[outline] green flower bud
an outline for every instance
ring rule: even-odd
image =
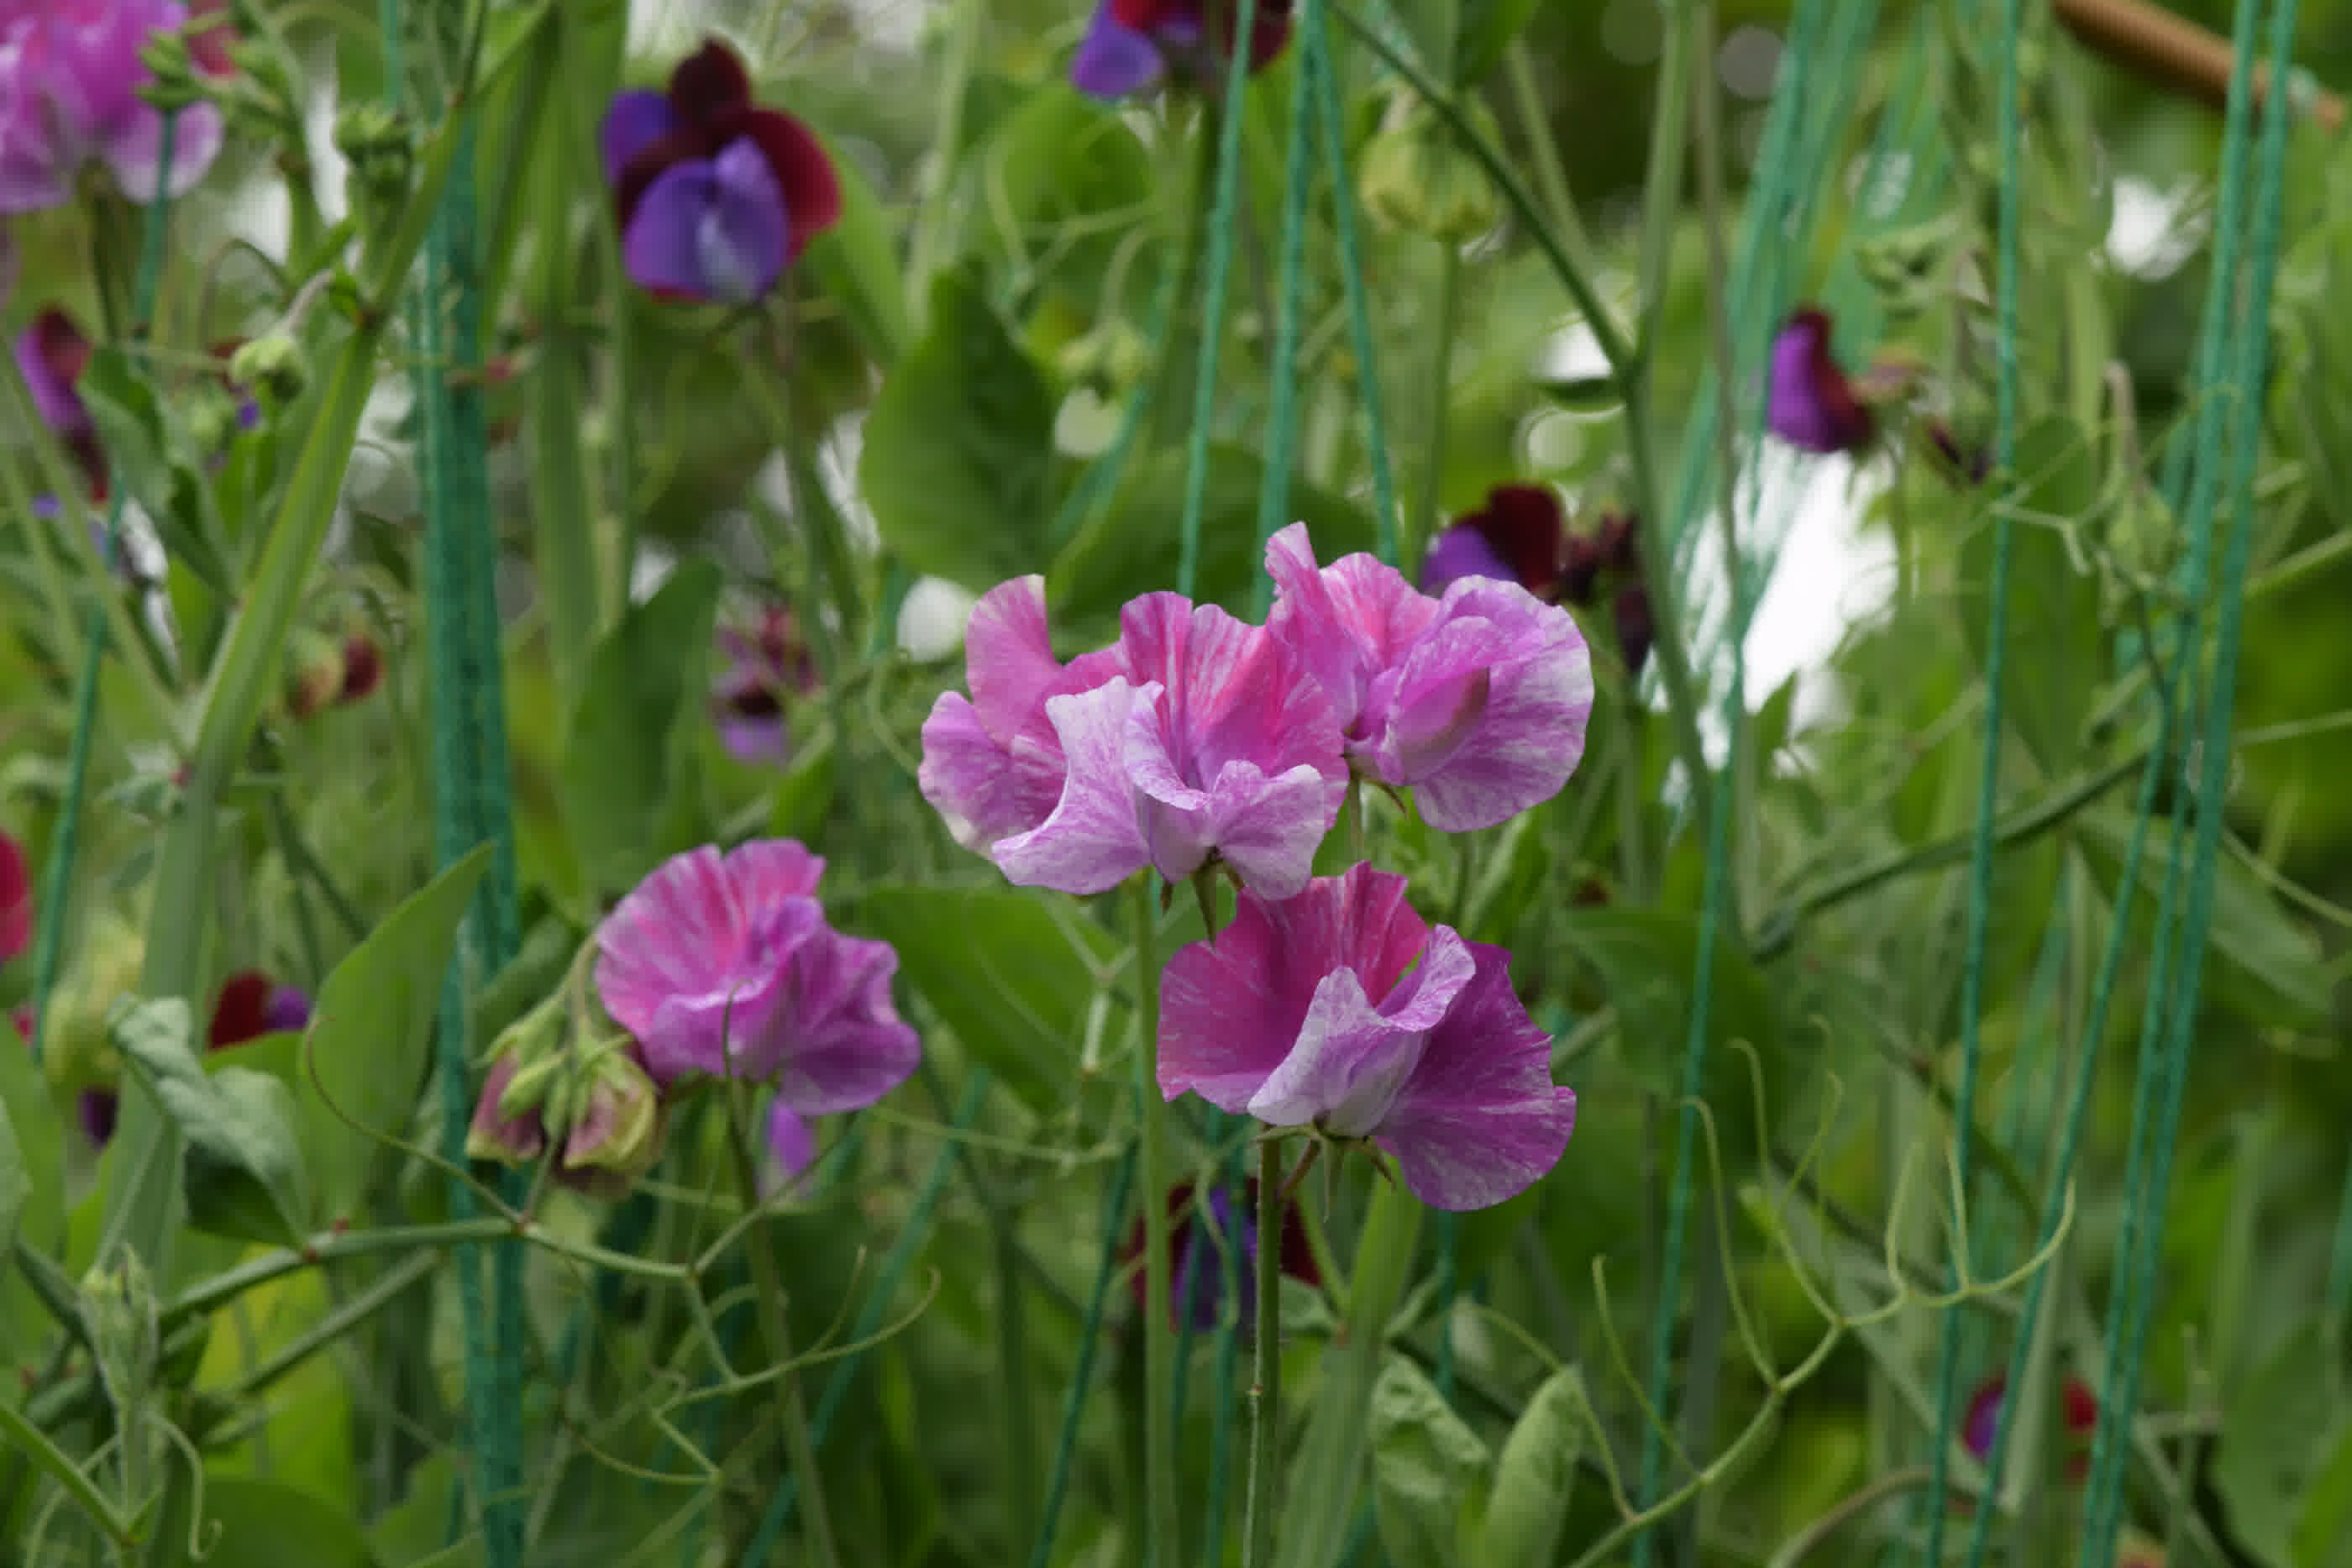
[[[152,78],[137,90],[139,98],[156,110],[169,114],[206,101],[210,95],[197,75],[185,37],[176,31],[161,27],[150,35],[140,49],[140,57]]]
[[[409,193],[415,153],[413,131],[404,120],[383,105],[369,103],[346,104],[339,112],[334,133],[335,145],[351,162],[354,204],[391,205],[404,200]]]
[[[1481,164],[1460,144],[1452,129],[1416,99],[1399,98],[1361,160],[1358,193],[1377,222],[1391,230],[1460,245],[1491,232],[1502,215],[1502,199]],[[1462,106],[1475,128],[1490,145],[1499,141],[1499,130],[1487,110],[1474,102]]]
[[[299,123],[299,99],[286,59],[266,36],[247,37],[228,45],[226,54],[237,76],[281,120],[290,119]]]
[[[238,384],[254,388],[280,406],[298,399],[308,383],[310,369],[306,353],[291,333],[279,327],[241,346],[231,355],[227,370],[231,380]]]
[[[189,436],[198,453],[216,454],[227,446],[238,430],[236,401],[215,389],[204,388],[189,393],[184,417]]]
[[[659,1092],[629,1047],[608,1044],[598,1050],[577,1083],[576,1119],[571,1124],[561,1160],[561,1178],[593,1197],[616,1197],[625,1194],[636,1177],[650,1169],[660,1155],[665,1131]]]
[[[48,1002],[44,1021],[44,1067],[58,1088],[112,1087],[121,1067],[107,1027],[110,1011],[116,999],[137,993],[144,957],[144,938],[139,927],[109,912],[102,912],[89,923],[80,953]]]
[[[153,1383],[160,1345],[157,1304],[146,1270],[135,1251],[122,1248],[112,1268],[93,1270],[82,1281],[81,1313],[96,1367],[110,1399],[119,1413],[137,1406]]]

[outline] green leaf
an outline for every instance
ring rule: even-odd
[[[1465,1568],[1485,1562],[1474,1552],[1476,1523],[1483,1507],[1490,1455],[1485,1445],[1411,1362],[1393,1355],[1385,1363],[1372,1389],[1370,1418],[1375,1514],[1381,1547],[1393,1568]]]
[[[2294,1568],[2330,1568],[2352,1561],[2352,1424],[2345,1424],[2336,1432],[2333,1441],[2314,1445],[2325,1457],[2311,1473],[2300,1516],[2295,1524],[2292,1545]]]
[[[2010,723],[2047,775],[2055,778],[2076,762],[2083,747],[2085,721],[2106,671],[2097,580],[2075,567],[2067,532],[2095,509],[2098,497],[2097,458],[2090,444],[2070,420],[2054,415],[2039,421],[2019,438],[2015,465],[2026,486],[2015,499],[2007,597],[2003,698]],[[1979,671],[1986,671],[1995,528],[1989,521],[1970,533],[1960,550],[1958,608],[1969,653]]]
[[[870,355],[885,367],[895,363],[906,349],[908,329],[905,287],[899,272],[893,226],[886,218],[881,204],[854,160],[845,156],[837,141],[824,136],[842,196],[840,219],[811,242],[800,264],[825,295],[840,307]]]
[[[12,1039],[0,1039],[0,1114],[6,1120],[17,1167],[27,1186],[9,1211],[7,1223],[31,1248],[53,1252],[63,1237],[64,1131],[45,1077],[30,1052]],[[0,1313],[0,1325],[12,1320],[5,1313]],[[5,1176],[0,1176],[0,1189],[8,1186]]]
[[[1040,567],[1051,518],[1050,485],[1054,403],[1043,374],[1022,352],[970,277],[949,273],[934,287],[929,329],[887,378],[866,421],[858,481],[885,543],[914,571],[939,576],[980,591]]]
[[[305,1489],[258,1478],[208,1476],[203,1489],[200,1538],[209,1543],[205,1562],[218,1563],[299,1563],[304,1568],[383,1568],[358,1521],[351,1514]]]
[[[570,726],[560,767],[559,791],[587,881],[593,889],[615,892],[632,885],[661,857],[663,821],[680,781],[680,735],[703,711],[704,673],[722,576],[716,563],[696,559],[680,566],[649,601],[632,608],[599,642]]]
[[[2292,921],[2252,873],[2225,853],[2217,865],[2208,958],[2215,961],[2215,989],[2263,1022],[2308,1025],[2331,1017],[2333,990],[2315,942]],[[2130,818],[2118,808],[2084,812],[2074,837],[2111,902],[2115,899],[2129,841]],[[2160,818],[2150,824],[2140,861],[2140,888],[2133,902],[2133,925],[2143,931],[2152,924],[2174,854],[2193,857],[2193,841],[2175,842],[2171,823]]]
[[[767,819],[771,836],[814,841],[830,813],[835,794],[838,770],[833,735],[827,730],[793,758],[782,778],[774,787]]]
[[[1477,1562],[1491,1568],[1541,1568],[1553,1562],[1559,1533],[1566,1520],[1584,1436],[1580,1417],[1586,1400],[1581,1377],[1573,1368],[1562,1368],[1538,1387],[1508,1436],[1498,1460],[1494,1491],[1486,1511]]]
[[[2330,1436],[2343,1428],[2346,1409],[2333,1348],[2315,1319],[2300,1327],[2231,1396],[2230,1415],[2218,1445],[2213,1469],[2214,1484],[2228,1510],[2231,1534],[2270,1568],[2301,1568],[2294,1551],[2294,1534],[2310,1487],[2332,1457]]]
[[[33,1187],[22,1149],[4,1104],[0,1104],[0,1283],[8,1281],[12,1270],[13,1250],[19,1219],[31,1196]]]
[[[1000,887],[951,890],[908,886],[875,889],[858,899],[856,925],[893,944],[899,956],[901,977],[921,994],[978,1061],[989,1067],[1029,1108],[1043,1113],[1061,1105],[1072,1092],[1079,1048],[1100,972],[1121,944],[1064,901],[1049,901],[1029,892]]]
[[[1172,447],[1140,456],[1130,465],[1116,495],[1062,549],[1048,573],[1048,597],[1056,619],[1066,624],[1115,618],[1120,606],[1136,595],[1174,586],[1181,553],[1181,527],[1188,455]],[[1215,444],[1209,449],[1195,600],[1222,604],[1239,614],[1254,614],[1253,596],[1265,573],[1255,534],[1263,460],[1243,446]],[[1376,547],[1376,531],[1370,515],[1337,496],[1294,480],[1287,517],[1306,521],[1319,560],[1326,561]]]
[[[386,1136],[404,1136],[422,1087],[443,981],[463,921],[490,862],[491,849],[486,844],[471,852],[393,910],[327,977],[306,1036],[310,1064],[297,1096],[312,1128],[308,1144],[324,1215],[339,1218],[355,1212],[376,1143],[345,1124],[345,1119]]]
[[[164,407],[152,386],[136,373],[125,350],[111,345],[95,349],[74,389],[88,407],[111,470],[153,523],[173,562],[185,567],[218,595],[234,597],[233,576],[213,542],[220,536],[211,511],[211,492],[176,441]]]
[[[1689,1028],[1698,948],[1698,916],[1673,910],[1575,909],[1566,917],[1567,944],[1598,971],[1607,1002],[1614,1009],[1622,1066],[1637,1082],[1672,1104],[1682,1093],[1682,1062]],[[1771,986],[1728,930],[1719,928],[1715,942],[1701,1094],[1712,1117],[1728,1176],[1736,1173],[1757,1155],[1756,1076],[1748,1056],[1731,1042],[1746,1041],[1761,1060],[1766,1116],[1777,1114],[1791,1066],[1780,1037]]]
[[[1465,85],[1478,83],[1501,59],[1512,42],[1523,32],[1539,6],[1540,0],[1459,0],[1454,63],[1455,80]]]
[[[449,1453],[436,1453],[420,1462],[410,1473],[405,1498],[378,1517],[368,1534],[377,1559],[388,1568],[476,1568],[486,1562],[484,1541],[478,1532],[469,1532],[454,1545],[444,1546],[451,1488],[466,1479],[460,1461]]]
[[[226,1238],[281,1245],[299,1242],[309,1208],[301,1153],[294,1130],[295,1108],[286,1086],[268,1074],[226,1065],[208,1074],[194,1046],[194,1025],[184,998],[120,1001],[109,1019],[110,1040],[150,1083],[164,1113],[184,1138],[181,1176],[191,1225]]]
[[[971,208],[1006,270],[1021,277],[1050,261],[1055,282],[1098,280],[1109,268],[1113,253],[1129,239],[1135,224],[1121,219],[1148,212],[1154,192],[1153,165],[1144,143],[1117,110],[1096,102],[1058,79],[1029,91],[992,134],[984,155],[972,168],[978,184]]]

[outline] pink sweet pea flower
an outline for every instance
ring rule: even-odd
[[[1267,631],[1315,673],[1339,713],[1349,758],[1357,770],[1392,787],[1413,788],[1423,821],[1444,831],[1465,831],[1496,825],[1559,792],[1580,759],[1594,689],[1589,650],[1570,612],[1539,601],[1517,583],[1481,576],[1459,577],[1433,599],[1370,555],[1357,553],[1319,570],[1304,523],[1286,527],[1268,544],[1267,563],[1277,591]]]
[[[1558,1163],[1574,1126],[1575,1093],[1549,1081],[1549,1038],[1533,1023],[1510,988],[1505,949],[1466,942],[1449,927],[1430,927],[1406,903],[1407,879],[1360,863],[1340,877],[1314,879],[1298,896],[1277,903],[1244,892],[1233,924],[1212,942],[1191,944],[1172,956],[1162,979],[1158,1082],[1168,1099],[1191,1090],[1215,1105],[1277,1127],[1312,1125],[1337,1138],[1367,1138],[1397,1160],[1406,1186],[1428,1205],[1454,1211],[1487,1207],[1520,1193]]]
[[[887,943],[845,936],[831,928],[814,893],[825,862],[792,840],[751,842],[725,854],[708,845],[669,859],[624,898],[599,928],[595,982],[605,1009],[638,1043],[647,1072],[662,1087],[693,1072],[775,1082],[780,1101],[804,1116],[869,1106],[913,1072],[920,1054],[919,1037],[898,1015],[889,992],[898,957]]]
[[[181,0],[49,0],[47,4],[0,8],[0,214],[61,206],[72,199],[77,172],[87,161],[105,162],[124,196],[141,204],[184,194],[202,178],[221,147],[224,123],[217,107],[201,103],[180,110],[173,125],[171,166],[162,167],[163,116],[137,96],[152,77],[140,54],[152,34],[183,28],[192,9]],[[226,71],[225,41],[214,28],[191,56],[208,75]]]
[[[1171,592],[1144,595],[1124,608],[1119,642],[1063,665],[1052,654],[1041,578],[1031,576],[999,585],[976,606],[966,633],[971,698],[942,693],[926,721],[919,786],[961,844],[990,855],[1013,883],[1083,894],[1103,892],[1148,865],[1178,881],[1215,859],[1230,865],[1245,883],[1271,896],[1288,896],[1306,883],[1315,851],[1335,821],[1347,779],[1339,728],[1329,703],[1303,664],[1262,630]]]

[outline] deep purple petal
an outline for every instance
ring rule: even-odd
[[[1436,538],[1423,566],[1419,586],[1424,593],[1436,594],[1455,580],[1474,576],[1510,580],[1515,574],[1478,528],[1465,522],[1447,528]]]
[[[768,1038],[750,1042],[750,1061],[777,1077],[779,1099],[804,1115],[844,1112],[869,1106],[909,1077],[920,1061],[919,1037],[898,1017],[889,988],[898,961],[894,949],[886,942],[846,936],[825,927],[798,945],[791,958]]]
[[[1549,1035],[1532,1023],[1509,985],[1507,952],[1499,947],[1466,943],[1476,968],[1440,1024],[1430,1033],[1412,1072],[1400,1090],[1373,1141],[1397,1158],[1406,1186],[1432,1207],[1452,1210],[1482,1209],[1525,1190],[1558,1163],[1573,1131],[1575,1093],[1550,1082]],[[1441,927],[1431,949],[1451,934]]]
[[[700,299],[739,303],[759,297],[780,277],[785,257],[788,225],[774,177],[755,146],[740,141],[722,151],[715,160],[681,162],[666,170],[647,187],[628,222],[624,246],[625,263],[631,277],[642,287]]]
[[[43,309],[18,336],[14,348],[17,370],[32,399],[36,413],[55,434],[67,439],[92,434],[94,428],[90,414],[74,387],[89,360],[92,347],[69,317],[58,308]]]
[[[312,1011],[310,1000],[298,987],[280,985],[270,990],[265,1009],[265,1021],[270,1032],[299,1032],[307,1029]]]
[[[600,124],[599,139],[608,184],[618,184],[624,166],[648,145],[674,131],[677,124],[665,94],[650,91],[629,91],[615,96]]]
[[[1768,423],[1774,434],[1800,448],[1818,455],[1856,451],[1869,443],[1874,426],[1870,412],[1859,402],[1832,352],[1830,319],[1819,309],[1802,308],[1793,314],[1773,340],[1769,367]]]
[[[1113,16],[1110,0],[1101,0],[1071,65],[1070,82],[1082,92],[1100,99],[1115,100],[1149,89],[1160,79],[1165,68],[1161,54],[1150,37],[1121,25]]]
[[[1159,694],[1156,686],[1135,687],[1124,679],[1114,679],[1090,691],[1055,696],[1045,705],[1067,767],[1064,785],[1052,812],[1037,827],[998,841],[992,857],[1014,884],[1044,886],[1077,895],[1107,891],[1150,862],[1150,853],[1138,817],[1135,790],[1125,760],[1130,710]]]
[[[782,767],[790,758],[789,725],[779,708],[755,712],[746,711],[721,702],[716,724],[722,747],[734,758],[748,765]]]
[[[840,182],[831,156],[814,132],[793,117],[773,110],[749,107],[719,116],[712,123],[712,133],[723,142],[740,141],[756,147],[773,179],[790,225],[787,260],[797,258],[809,241],[838,222],[843,205]]]
[[[1158,1082],[1165,1097],[1171,1098],[1190,1090],[1227,1112],[1241,1112],[1292,1049],[1325,977],[1342,967],[1353,973],[1375,1007],[1388,998],[1427,946],[1431,930],[1406,901],[1406,878],[1376,871],[1367,862],[1340,876],[1314,879],[1297,896],[1276,901],[1244,889],[1233,923],[1212,942],[1189,944],[1170,960],[1162,978]]]
[[[765,1129],[764,1145],[778,1175],[787,1181],[812,1165],[815,1155],[815,1141],[813,1127],[779,1096],[772,1103]]]

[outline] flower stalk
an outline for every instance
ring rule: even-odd
[[[1260,1145],[1257,1195],[1254,1371],[1252,1393],[1252,1434],[1244,1534],[1244,1568],[1264,1568],[1273,1561],[1279,1475],[1280,1399],[1280,1297],[1282,1216],[1288,1191],[1281,1179],[1280,1142],[1270,1137]]]
[[[1155,950],[1157,915],[1153,876],[1148,873],[1131,879],[1139,1035],[1138,1083],[1140,1122],[1140,1177],[1146,1236],[1146,1294],[1150,1308],[1142,1314],[1146,1353],[1145,1448],[1146,1478],[1146,1563],[1171,1563],[1179,1559],[1174,1446],[1176,1412],[1172,1408],[1175,1327],[1163,1305],[1171,1298],[1170,1218],[1163,1197],[1169,1185],[1166,1103],[1159,1087],[1158,1062],[1159,973]]]

